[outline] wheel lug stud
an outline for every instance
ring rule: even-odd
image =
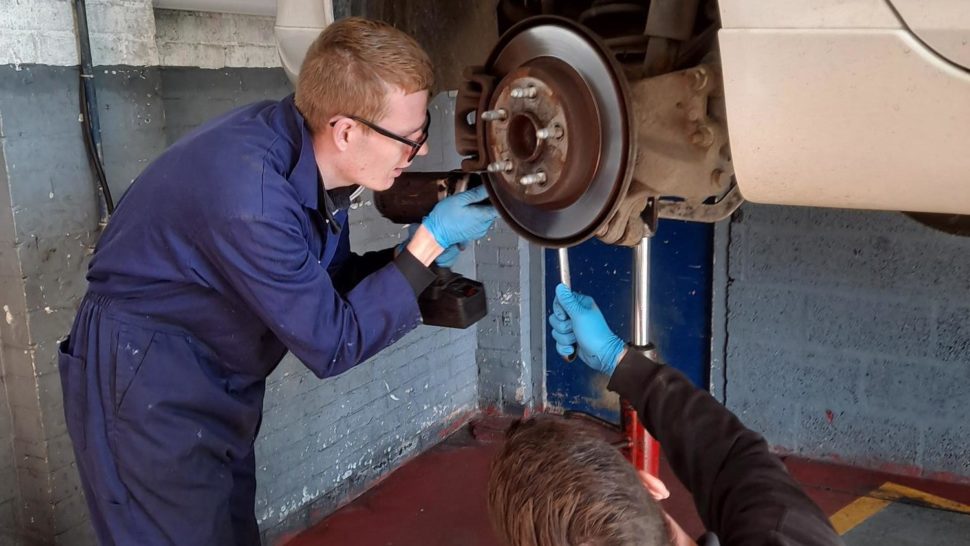
[[[493,173],[504,172],[508,172],[512,171],[514,165],[512,161],[508,160],[501,160],[490,163],[487,167],[487,171]]]
[[[510,94],[511,98],[535,98],[537,95],[537,89],[532,86],[527,86],[525,87],[520,87],[511,89]]]
[[[519,184],[526,186],[546,182],[546,177],[545,173],[540,171],[536,173],[523,176],[519,179]]]
[[[488,110],[481,113],[481,119],[485,121],[499,121],[507,119],[507,111],[503,109],[498,109],[496,110]]]
[[[554,138],[558,139],[562,137],[564,133],[562,127],[556,124],[555,124],[548,127],[536,130],[536,138],[540,140],[546,140],[544,139]]]

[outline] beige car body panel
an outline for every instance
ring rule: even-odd
[[[956,64],[970,69],[970,1],[966,0],[900,0],[892,0],[892,4],[896,8],[907,27],[936,52]]]
[[[970,214],[970,72],[940,55],[907,30],[885,0],[776,0],[757,2],[750,0],[720,0],[723,29],[719,33],[730,143],[739,187],[746,200],[761,203]],[[945,35],[955,40],[970,39],[970,19],[955,17]],[[958,12],[963,8],[950,0],[920,0],[921,9],[929,13],[941,5]]]
[[[304,0],[277,0],[277,12],[274,30],[282,67],[290,81],[295,86],[307,50],[323,29],[334,22],[333,0],[317,0],[312,2]]]

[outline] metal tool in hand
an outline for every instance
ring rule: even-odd
[[[569,267],[568,252],[567,248],[563,247],[557,250],[560,275],[560,282],[570,289],[572,288],[570,271]],[[563,359],[567,362],[571,362],[576,359],[578,351],[578,346],[574,344],[573,347],[573,352],[567,356],[563,356]]]

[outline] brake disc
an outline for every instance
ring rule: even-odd
[[[607,48],[590,31],[568,20],[556,17],[535,17],[510,29],[498,42],[483,70],[497,82],[480,104],[477,123],[485,125],[476,131],[488,163],[487,189],[499,213],[518,234],[543,246],[572,246],[589,238],[606,222],[630,184],[636,139],[631,137],[632,115],[626,78]]]

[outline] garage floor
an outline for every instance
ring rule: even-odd
[[[485,418],[471,423],[434,448],[420,455],[397,470],[361,497],[308,530],[282,543],[288,546],[306,546],[340,544],[364,546],[500,546],[491,530],[485,509],[485,485],[489,461],[501,446],[503,433],[509,422],[508,418]],[[967,544],[970,536],[970,484],[962,485],[925,480],[788,457],[785,461],[790,471],[803,485],[810,496],[828,513],[849,546],[949,544]],[[664,464],[660,474],[671,490],[671,498],[664,502],[665,507],[694,537],[702,534],[701,525],[687,492]]]

